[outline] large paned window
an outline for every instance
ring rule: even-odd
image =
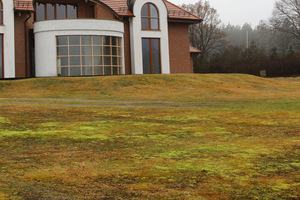
[[[3,59],[3,36],[4,35],[0,34],[0,78],[4,78],[4,68],[3,64],[4,66],[3,62],[4,64]]]
[[[3,24],[3,4],[1,0],[0,1],[0,24]]]
[[[141,20],[142,30],[159,30],[159,15],[158,10],[154,4],[150,3],[147,3],[143,5],[141,13]]]
[[[36,2],[36,21],[44,20],[63,19],[70,19],[77,18],[77,7],[76,5],[66,4],[56,4],[46,3]]]
[[[104,36],[57,36],[57,72],[58,76],[81,76],[104,75],[117,75],[122,73],[122,41],[120,37]]]
[[[143,62],[143,73],[146,74],[159,74],[161,73],[161,69],[160,62],[161,64],[160,57],[160,39],[156,39],[152,38],[151,39],[147,38],[143,38],[142,40],[142,44]]]

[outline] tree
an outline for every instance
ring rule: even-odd
[[[290,42],[296,42],[299,46],[300,42],[300,0],[281,0],[276,2],[274,12],[273,10],[273,15],[270,21],[272,28],[282,33],[286,34]]]
[[[190,12],[195,15],[203,19],[204,22],[190,26],[190,36],[191,44],[195,47],[201,50],[202,52],[199,57],[199,58],[194,61],[194,72],[208,72],[207,65],[209,61],[209,57],[212,52],[224,44],[223,38],[225,37],[225,33],[220,30],[221,22],[218,15],[216,10],[210,6],[208,1],[203,1],[201,0],[194,4],[183,4],[182,7]]]

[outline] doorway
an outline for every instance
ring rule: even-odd
[[[160,39],[154,38],[142,38],[142,44],[143,64],[143,74],[160,74],[161,72],[161,66],[160,47]]]

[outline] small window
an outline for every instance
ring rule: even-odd
[[[159,30],[159,14],[157,9],[155,5],[151,3],[147,3],[142,7],[141,14],[141,18],[142,30]]]
[[[89,9],[89,17],[91,18],[95,18],[95,10],[94,6],[90,6]]]
[[[45,4],[37,2],[36,5],[36,19],[37,21],[44,20],[45,20]]]
[[[62,4],[56,4],[56,15],[57,19],[65,19],[67,18],[66,5]]]
[[[0,24],[3,24],[3,5],[1,0],[0,1]]]
[[[51,4],[46,4],[47,19],[52,20],[50,19],[55,19],[55,5]]]
[[[67,5],[67,17],[68,19],[72,19],[77,18],[77,7],[73,5]]]

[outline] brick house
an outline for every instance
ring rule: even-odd
[[[81,76],[104,75],[133,74],[150,74],[189,73],[193,73],[191,54],[200,53],[197,49],[190,47],[188,29],[189,25],[201,22],[201,19],[165,0],[0,0],[0,78],[16,78],[62,76]]]

